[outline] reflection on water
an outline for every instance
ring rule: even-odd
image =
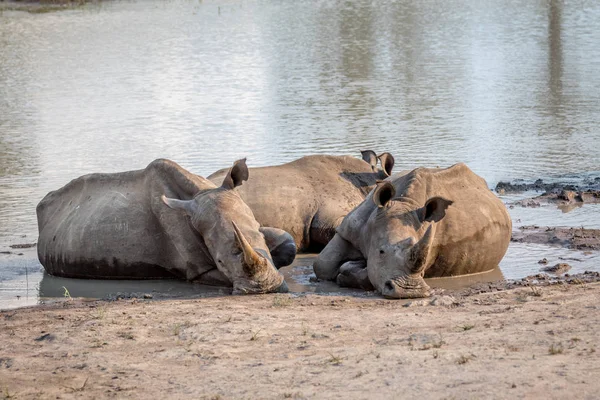
[[[600,78],[600,3],[588,0],[496,3],[462,0],[449,4],[439,1],[296,1],[202,2],[149,0],[144,2],[104,2],[66,11],[42,14],[0,11],[0,251],[10,243],[36,241],[35,206],[46,193],[87,172],[111,172],[141,168],[159,156],[174,159],[193,172],[206,175],[244,156],[251,166],[278,164],[312,153],[357,154],[359,149],[368,148],[395,153],[398,170],[420,166],[447,166],[462,160],[492,184],[502,179],[543,177],[600,170]],[[590,224],[599,224],[599,210],[582,208]]]

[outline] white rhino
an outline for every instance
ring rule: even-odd
[[[77,278],[126,279],[142,279],[177,277],[206,284],[234,286],[234,293],[258,293],[287,291],[287,287],[276,267],[289,264],[294,259],[288,248],[296,248],[290,235],[278,229],[260,227],[252,212],[234,189],[249,177],[245,160],[237,161],[227,172],[220,187],[205,179],[187,171],[172,161],[160,159],[154,161],[142,170],[108,174],[91,174],[75,179],[60,189],[49,193],[37,206],[39,234],[38,258],[49,274]],[[277,253],[280,248],[285,250],[282,257]]]
[[[475,174],[465,164],[457,164],[446,169],[419,168],[404,174],[396,174],[378,185],[363,202],[344,218],[335,236],[320,254],[314,264],[314,272],[320,279],[337,280],[339,285],[376,289],[389,298],[414,298],[430,296],[430,288],[422,278],[461,275],[487,271],[496,267],[506,252],[511,236],[511,219],[503,203],[492,193],[483,179]]]
[[[282,165],[249,169],[251,173],[247,183],[239,189],[240,196],[250,207],[261,225],[279,228],[291,234],[300,251],[321,249],[333,238],[336,229],[346,214],[357,206],[375,186],[376,182],[389,176],[394,166],[394,157],[387,152],[378,156],[371,150],[361,151],[362,159],[346,156],[312,155]],[[219,170],[207,178],[214,182],[220,182],[226,174],[227,170]],[[382,169],[377,168],[378,159],[381,163]]]

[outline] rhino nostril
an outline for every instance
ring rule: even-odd
[[[387,281],[384,286],[387,290],[392,291],[394,290],[394,286],[391,281]]]

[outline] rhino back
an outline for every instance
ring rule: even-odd
[[[202,254],[198,254],[197,238],[183,214],[166,212],[166,207],[160,203],[160,195],[164,194],[184,199],[190,198],[203,187],[204,182],[195,179],[187,180],[177,176],[173,179],[173,172],[178,173],[181,167],[167,160],[157,160],[143,170],[111,174],[91,174],[75,179],[59,190],[49,193],[39,204],[37,208],[39,234],[38,247],[38,257],[48,272],[59,276],[94,278],[151,278],[177,275],[186,277],[185,260],[196,259],[202,263]]]
[[[370,166],[362,160],[347,156],[312,155],[303,157],[297,160],[277,166],[251,168],[248,181],[237,189],[243,199],[251,208],[257,220],[263,226],[273,227],[285,230],[292,235],[300,249],[306,249],[310,243],[311,229],[316,226],[320,229],[333,231],[341,219],[362,201],[376,180]],[[222,182],[228,170],[220,170],[207,178],[217,185]]]
[[[512,227],[510,217],[503,203],[488,187],[484,179],[478,176],[463,163],[444,169],[432,169],[420,168],[396,179],[393,183],[396,189],[396,197],[408,197],[423,205],[431,197],[439,196],[453,201],[445,216],[437,225],[433,251],[434,263],[425,273],[425,277],[435,277],[467,274],[487,271],[496,267],[506,252],[510,239]]]

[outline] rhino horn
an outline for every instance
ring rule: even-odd
[[[432,246],[434,235],[435,228],[432,223],[427,229],[424,235],[412,248],[409,255],[410,271],[411,274],[421,274],[425,270],[429,256],[430,250]]]
[[[244,269],[248,270],[251,275],[258,273],[264,264],[264,258],[254,250],[238,227],[235,222],[232,221],[236,242],[239,247],[243,253],[243,263]]]

